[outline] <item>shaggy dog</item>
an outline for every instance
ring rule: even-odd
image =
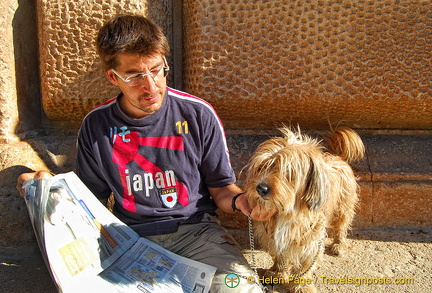
[[[333,233],[333,242],[330,248],[333,254],[341,255],[346,245],[346,236],[352,222],[358,197],[358,186],[352,170],[348,163],[364,157],[364,146],[358,134],[349,128],[341,128],[330,133],[325,139],[327,143],[326,147],[318,140],[286,127],[281,129],[284,136],[272,138],[260,144],[246,167],[246,176],[244,189],[251,207],[258,205],[268,211],[277,211],[267,222],[254,222],[254,232],[263,249],[269,253],[274,262],[273,271],[284,279],[284,286],[291,292],[317,292],[316,287],[310,282],[314,263],[322,255],[324,248],[323,242],[328,227]]]

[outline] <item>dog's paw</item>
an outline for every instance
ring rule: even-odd
[[[341,244],[334,243],[336,244],[332,244],[330,248],[330,252],[331,254],[336,256],[343,257],[344,255],[344,250]]]
[[[307,285],[305,286],[297,287],[295,291],[293,292],[298,293],[316,293],[318,292],[317,288],[313,285]]]

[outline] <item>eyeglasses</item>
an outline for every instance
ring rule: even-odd
[[[164,58],[164,64],[157,68],[152,70],[148,73],[141,73],[143,72],[133,74],[125,78],[113,69],[111,69],[113,73],[130,86],[137,86],[141,84],[145,80],[146,76],[150,76],[153,80],[155,82],[157,82],[160,76],[161,71],[163,70],[163,76],[166,77],[168,73],[170,68],[167,64],[165,57]]]

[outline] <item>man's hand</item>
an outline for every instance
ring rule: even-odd
[[[24,173],[19,176],[17,180],[17,183],[16,188],[18,191],[21,197],[24,197],[24,191],[23,186],[24,182],[25,182],[34,178],[39,179],[44,178],[48,178],[52,177],[51,173],[49,171],[43,170],[39,170],[41,171],[38,171],[30,173]]]
[[[232,202],[233,196],[242,192],[240,188],[236,184],[233,184],[218,188],[209,188],[210,193],[217,206],[223,211],[229,213],[233,213],[232,206]],[[241,211],[244,215],[249,216],[251,213],[251,219],[259,221],[266,221],[277,212],[277,209],[268,211],[257,206],[252,209],[249,205],[246,194],[241,194],[243,195],[238,196],[235,202],[236,209]]]
[[[239,196],[236,201],[236,205],[237,209],[241,210],[243,214],[247,215],[248,216],[250,212],[250,214],[252,219],[258,221],[265,221],[267,220],[277,212],[277,210],[276,209],[269,211],[265,209],[264,209],[260,206],[255,206],[252,210],[247,201],[247,197],[244,193],[243,195]]]

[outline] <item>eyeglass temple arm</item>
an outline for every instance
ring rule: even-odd
[[[164,69],[164,74],[163,74],[165,78],[167,76],[169,71],[170,71],[170,68],[167,61],[165,57],[164,58],[164,66],[163,71]]]

